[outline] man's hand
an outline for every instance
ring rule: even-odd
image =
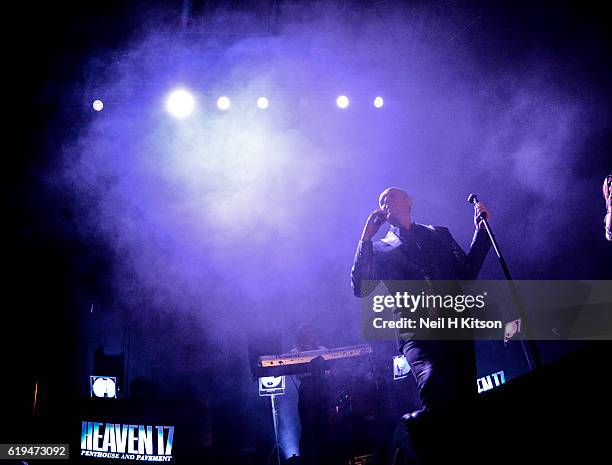
[[[477,229],[485,227],[484,226],[483,222],[478,218],[482,215],[489,222],[491,218],[491,213],[487,207],[481,202],[477,202],[474,207],[474,224]]]
[[[373,236],[377,233],[381,226],[386,222],[388,213],[382,209],[375,209],[369,216],[366,222],[361,238],[362,241],[367,241],[371,240]]]

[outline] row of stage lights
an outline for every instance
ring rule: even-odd
[[[184,118],[188,116],[193,112],[196,102],[194,97],[188,92],[182,89],[178,89],[170,93],[166,100],[166,110],[173,116],[177,118]],[[222,96],[217,99],[217,108],[222,111],[227,111],[231,106],[231,100],[226,96]],[[348,108],[350,102],[348,96],[341,95],[336,98],[336,104],[338,108],[343,109]],[[267,98],[262,96],[256,100],[256,104],[259,109],[264,110],[270,106],[270,102]],[[372,102],[374,107],[379,109],[383,107],[384,101],[382,97],[378,96]],[[101,111],[104,107],[102,100],[95,100],[92,106],[95,111]]]

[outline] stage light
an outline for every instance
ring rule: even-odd
[[[339,108],[343,109],[347,108],[349,104],[349,100],[347,96],[341,95],[336,99],[336,103]]]
[[[217,106],[220,110],[224,111],[229,109],[231,103],[229,98],[225,96],[221,96],[217,101]]]
[[[285,376],[281,376],[277,377],[270,376],[268,377],[259,377],[259,395],[262,396],[283,395],[285,392]]]
[[[276,396],[285,394],[285,376],[279,376],[277,377],[271,376],[259,378],[259,395],[269,397],[270,399],[274,429],[275,444],[273,450],[276,450],[277,462],[280,465],[280,455],[278,413],[275,401]]]
[[[188,116],[192,113],[195,106],[195,100],[192,95],[183,89],[179,89],[172,92],[169,96],[166,103],[166,110],[176,118],[184,118]]]
[[[267,109],[269,105],[269,101],[268,100],[266,97],[260,97],[259,99],[258,97],[257,104],[258,108],[263,109]]]
[[[117,382],[116,377],[96,376],[90,376],[90,391],[91,397],[106,398],[117,398],[116,386]]]
[[[100,100],[95,100],[92,106],[94,110],[99,112],[100,111],[103,109],[104,105],[102,101]]]
[[[504,339],[504,345],[518,333],[520,332],[521,328],[521,318],[516,320],[510,321],[505,324]]]
[[[376,108],[382,108],[384,104],[384,101],[382,97],[379,96],[374,99],[373,103]]]
[[[402,379],[407,377],[410,371],[410,367],[406,358],[404,355],[398,355],[393,357],[393,366],[394,380]]]

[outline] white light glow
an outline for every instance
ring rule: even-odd
[[[336,103],[339,108],[343,109],[347,108],[349,104],[349,100],[347,96],[341,95],[336,99]]]
[[[230,99],[226,96],[221,96],[217,101],[217,106],[219,109],[224,111],[229,109],[231,105]]]
[[[259,99],[258,97],[257,104],[258,108],[263,109],[267,109],[269,105],[269,100],[265,97],[260,97]]]
[[[95,380],[92,387],[93,393],[96,397],[104,398],[105,397],[112,398],[116,397],[116,381],[112,378],[108,378],[100,377]]]
[[[95,100],[92,106],[95,111],[100,111],[103,109],[104,105],[102,101],[100,100]]]
[[[373,103],[376,108],[382,108],[384,104],[384,101],[382,97],[379,96],[375,98]]]
[[[195,100],[191,94],[183,89],[179,89],[172,92],[169,96],[166,103],[166,110],[176,118],[184,118],[188,116],[193,112],[195,105]]]

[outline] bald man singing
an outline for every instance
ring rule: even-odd
[[[382,192],[379,198],[379,208],[373,211],[367,219],[357,250],[351,274],[351,280],[354,294],[360,298],[369,295],[381,279],[392,294],[400,290],[400,281],[471,280],[477,277],[491,245],[487,234],[479,221],[480,215],[485,214],[487,219],[492,218],[489,210],[480,202],[474,207],[474,224],[476,229],[469,252],[465,253],[453,238],[446,227],[417,224],[412,221],[412,198],[400,188],[391,187]],[[410,339],[400,333],[400,349],[406,357],[417,383],[423,409],[429,409],[472,398],[476,392],[476,368],[473,340],[424,340]],[[385,221],[392,227],[382,240],[371,241]]]

